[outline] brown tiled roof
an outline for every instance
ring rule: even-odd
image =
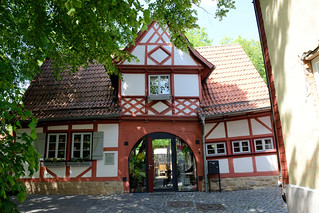
[[[209,116],[245,111],[256,110],[270,107],[268,90],[266,85],[248,57],[240,45],[236,44],[226,45],[203,47],[196,48],[199,53],[209,61],[214,64],[216,68],[210,75],[206,82],[203,83],[202,92],[203,98],[199,112],[200,115]]]
[[[51,60],[46,60],[41,67],[42,73],[40,74],[32,81],[25,94],[23,100],[25,107],[32,111],[35,116],[39,119],[55,119],[59,120],[88,118],[117,116],[121,112],[116,99],[117,95],[113,87],[112,87],[110,78],[106,74],[104,66],[96,64],[91,64],[88,68],[82,69],[75,73],[69,75],[67,71],[61,73],[62,80],[55,80],[53,76],[53,70],[51,64]]]

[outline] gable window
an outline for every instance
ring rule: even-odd
[[[65,159],[66,157],[66,152],[67,134],[65,133],[61,133],[59,134],[48,134],[48,139],[47,154],[46,158],[52,158]]]
[[[206,152],[207,156],[220,155],[225,155],[226,153],[226,147],[225,142],[220,142],[222,143],[216,143],[206,144]]]
[[[258,153],[258,151],[262,151],[273,150],[273,145],[272,138],[264,138],[262,139],[255,139],[254,141],[255,145],[255,149]]]
[[[91,152],[92,138],[92,134],[90,133],[73,133],[72,142],[72,151],[71,158],[78,158],[87,159],[91,159]]]
[[[250,152],[249,141],[247,140],[242,140],[240,141],[233,141],[232,144],[233,149],[233,153],[248,153]]]
[[[159,98],[160,97],[164,99],[166,99],[170,98],[170,76],[168,75],[149,75],[149,96],[154,98],[155,97]]]

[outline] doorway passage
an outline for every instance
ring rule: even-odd
[[[196,162],[192,151],[186,143],[178,137],[174,135],[166,133],[153,133],[148,135],[147,135],[137,142],[130,153],[129,160],[129,172],[130,192],[142,192],[165,191],[193,191],[197,190]]]

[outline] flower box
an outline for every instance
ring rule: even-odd
[[[48,161],[44,161],[43,164],[43,166],[48,167],[64,167],[66,165],[65,162],[61,161],[54,162]]]

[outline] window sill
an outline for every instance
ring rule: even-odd
[[[85,161],[81,162],[67,162],[68,167],[69,166],[76,167],[87,166],[91,166],[92,164],[92,162],[90,161]]]
[[[171,100],[172,98],[172,96],[167,94],[168,95],[164,94],[160,94],[162,95],[152,95],[148,96],[148,100],[152,101],[153,100]]]

